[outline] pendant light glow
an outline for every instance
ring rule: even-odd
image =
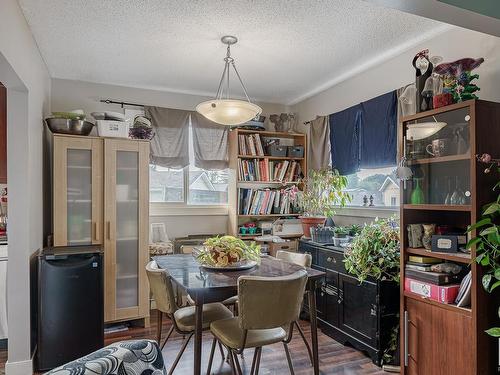
[[[218,124],[230,126],[240,125],[249,121],[261,114],[262,110],[260,107],[250,101],[246,89],[236,68],[234,60],[230,54],[230,45],[237,43],[237,38],[233,36],[225,36],[221,38],[222,43],[227,44],[227,53],[224,59],[225,65],[215,99],[203,102],[197,105],[196,111],[208,119]],[[229,77],[231,66],[232,66],[245,94],[247,100],[231,99],[229,93]],[[223,84],[225,80],[226,86],[224,92]]]

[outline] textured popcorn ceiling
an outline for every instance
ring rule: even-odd
[[[207,95],[215,93],[222,70],[225,47],[218,41],[223,34],[235,34],[241,41],[231,50],[251,97],[256,100],[289,104],[299,101],[331,86],[350,75],[403,50],[444,30],[444,24],[357,0],[245,0],[42,0],[18,0],[53,77]],[[235,84],[235,95],[243,94]]]

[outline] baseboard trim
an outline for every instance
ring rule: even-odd
[[[33,364],[32,360],[25,360],[27,361],[23,361],[11,362],[7,361],[5,364],[5,374],[8,375],[32,375],[33,373]]]

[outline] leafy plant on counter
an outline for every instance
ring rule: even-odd
[[[349,228],[340,226],[337,226],[333,228],[334,236],[337,238],[342,238],[346,237],[349,233]]]
[[[350,195],[344,191],[348,184],[347,177],[340,175],[337,169],[323,169],[319,170],[311,170],[306,178],[301,181],[304,185],[303,191],[298,191],[296,197],[297,203],[304,216],[317,217],[332,217],[335,213],[335,208],[342,207],[352,199]]]
[[[253,261],[260,262],[260,245],[256,245],[254,242],[247,244],[240,239],[232,236],[217,237],[208,238],[204,243],[204,249],[199,252],[196,258],[200,263],[211,266],[219,267],[223,267],[244,261]]]
[[[362,229],[362,227],[360,225],[354,224],[349,227],[349,234],[351,237],[355,237],[357,235],[361,233]]]
[[[476,229],[477,235],[468,242],[467,248],[476,247],[476,262],[484,268],[485,273],[482,279],[483,288],[490,293],[500,286],[500,226],[497,221],[500,216],[500,193],[495,201],[490,203],[485,206],[480,220],[468,228],[468,233]],[[481,162],[489,164],[489,167],[485,169],[484,173],[490,173],[492,168],[496,166],[497,171],[500,175],[500,159],[492,159],[489,154],[484,154],[476,158]],[[485,332],[491,336],[500,337],[500,327],[492,327]],[[500,180],[493,187],[494,191],[500,188]],[[500,308],[498,312],[500,318]]]
[[[369,277],[379,280],[392,280],[398,283],[400,282],[399,264],[400,256],[400,239],[399,230],[394,219],[375,219],[375,221],[364,226],[359,235],[354,238],[351,244],[346,250],[344,256],[344,262],[347,271],[356,276],[361,283]]]

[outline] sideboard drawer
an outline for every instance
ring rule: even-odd
[[[318,250],[318,262],[319,266],[332,270],[337,271],[343,272],[345,269],[343,261],[344,257],[343,254],[331,251],[323,250]]]

